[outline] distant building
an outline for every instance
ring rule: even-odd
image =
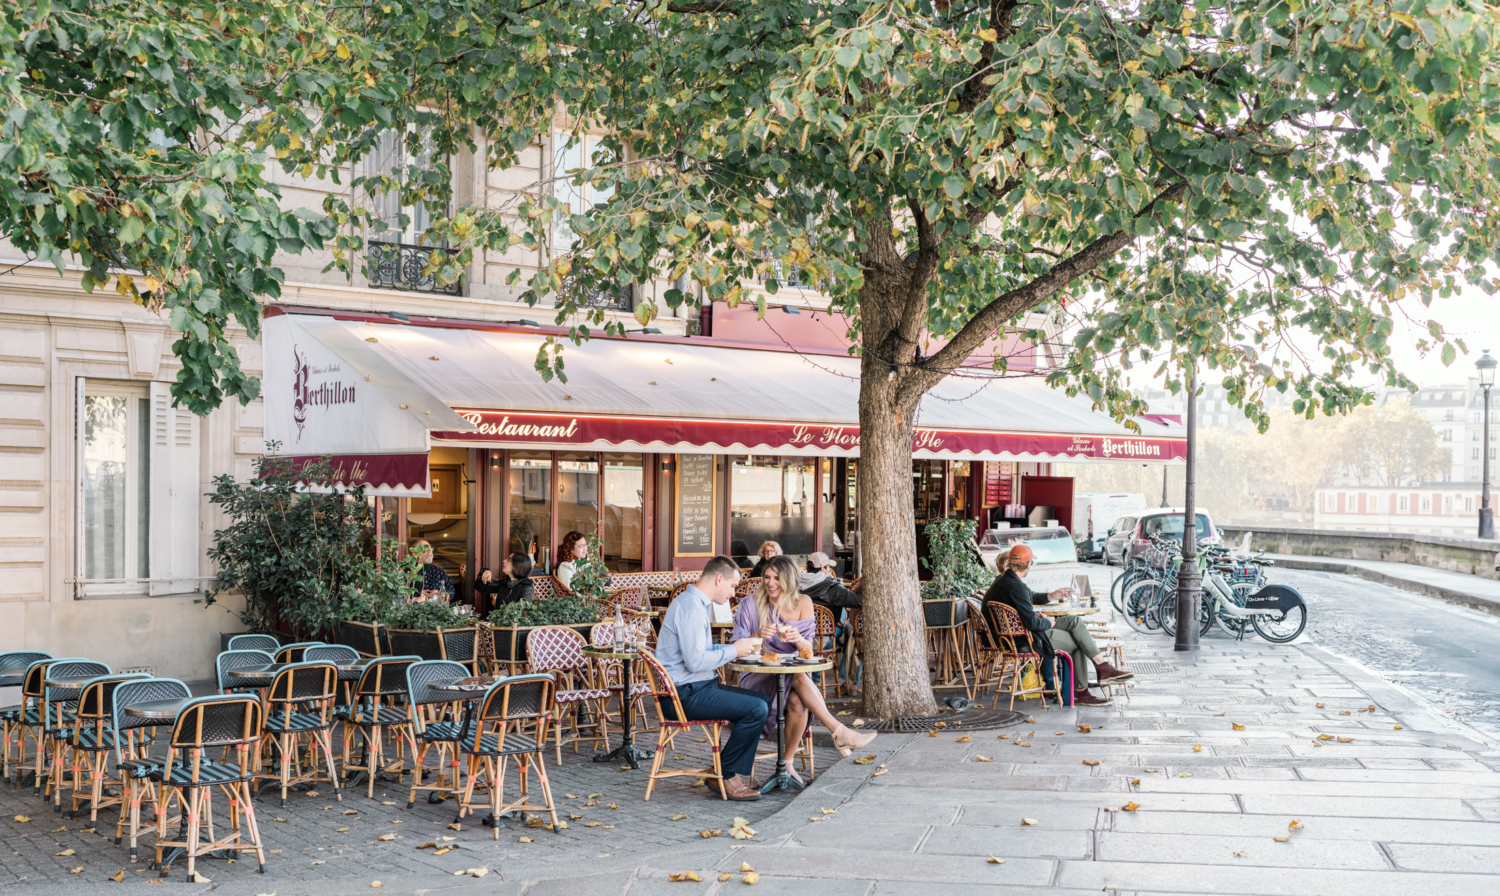
[[[1477,529],[1477,511],[1480,500],[1480,485],[1476,482],[1434,482],[1400,487],[1325,486],[1316,490],[1313,528],[1352,531],[1394,532],[1473,537]]]
[[[1219,383],[1204,384],[1196,405],[1197,425],[1206,428],[1224,428],[1236,433],[1254,432],[1255,424],[1245,416],[1243,408],[1230,403],[1228,390]],[[1162,389],[1152,388],[1140,393],[1142,398],[1148,402],[1153,413],[1182,414],[1185,410],[1182,395],[1174,395]],[[1266,408],[1289,408],[1296,396],[1270,389],[1262,396]]]
[[[1450,461],[1447,477],[1452,482],[1478,482],[1482,479],[1481,460],[1483,396],[1475,377],[1462,384],[1446,384],[1422,388],[1415,393],[1392,389],[1381,396],[1381,403],[1408,397],[1412,408],[1427,419],[1433,426],[1439,448],[1448,452]],[[1500,407],[1500,403],[1492,396],[1492,409]]]

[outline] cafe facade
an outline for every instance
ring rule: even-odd
[[[466,595],[478,570],[498,568],[509,553],[528,554],[541,572],[552,569],[562,537],[574,530],[598,537],[607,567],[618,572],[693,570],[719,552],[750,565],[765,540],[798,557],[824,550],[850,575],[860,568],[858,359],[833,347],[799,348],[646,333],[591,339],[563,350],[565,378],[543,379],[534,367],[538,349],[555,332],[531,325],[341,312],[287,306],[268,309],[264,325],[265,438],[298,463],[331,455],[345,485],[363,485],[378,505],[381,534],[405,542],[424,537]],[[981,526],[1071,525],[1072,480],[1051,475],[1053,462],[1174,463],[1184,456],[1183,431],[1174,418],[1146,418],[1134,434],[1082,400],[1055,390],[1023,368],[1003,378],[978,368],[950,378],[924,397],[913,442],[913,502],[917,527],[948,517],[971,518]]]

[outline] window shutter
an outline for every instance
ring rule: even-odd
[[[191,593],[198,589],[200,542],[199,524],[200,484],[199,418],[186,408],[173,408],[168,383],[154,381],[151,385],[150,538],[150,571],[152,595]]]

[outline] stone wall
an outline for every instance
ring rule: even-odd
[[[1225,525],[1219,527],[1227,544],[1238,544],[1246,531],[1253,533],[1252,549],[1280,554],[1403,563],[1496,579],[1495,560],[1500,542],[1456,537],[1405,533],[1347,532],[1315,529]]]

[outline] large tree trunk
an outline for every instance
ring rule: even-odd
[[[860,516],[864,620],[863,714],[881,719],[933,716],[937,710],[929,678],[924,617],[920,598],[911,467],[914,421],[923,390],[910,369],[892,369],[888,347],[901,342],[866,330],[866,350],[862,356],[860,402],[860,452],[858,470],[858,507]],[[904,279],[883,278],[873,272],[867,274],[864,307],[867,326],[884,316],[868,313],[878,297],[888,299],[905,286]]]

